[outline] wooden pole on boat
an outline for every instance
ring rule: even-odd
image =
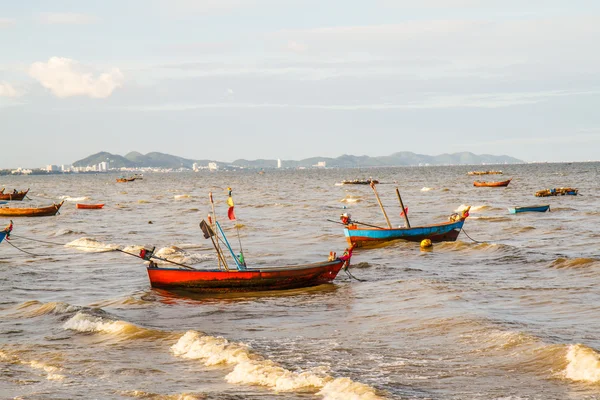
[[[217,252],[219,263],[219,268],[221,268],[221,263],[223,263],[223,268],[224,266],[225,270],[229,270],[228,266],[222,251],[220,247],[218,239],[219,239],[218,234],[216,227],[216,216],[214,203],[213,199],[212,192],[209,192],[209,197],[211,204],[212,208],[214,229],[213,230],[217,239],[216,242],[216,247],[215,247]]]
[[[402,211],[402,215],[404,216],[406,228],[410,228],[410,225],[406,210],[403,204],[403,202],[397,186],[396,188],[396,192],[400,205]]]
[[[379,196],[377,191],[375,187],[375,183],[371,181],[370,184],[370,186],[374,192],[375,195],[378,203],[385,218],[389,229],[392,229],[392,226],[385,210]]]

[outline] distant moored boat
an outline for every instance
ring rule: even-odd
[[[104,205],[105,204],[85,204],[77,203],[76,206],[77,209],[102,209]]]
[[[511,180],[510,178],[509,180],[496,182],[489,182],[475,181],[474,184],[475,187],[504,187],[508,186]]]
[[[511,214],[514,214],[524,212],[545,212],[549,210],[550,209],[550,205],[535,205],[533,206],[521,206],[509,207],[508,209]]]

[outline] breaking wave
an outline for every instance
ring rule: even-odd
[[[421,189],[420,190],[424,192],[426,191],[430,191],[433,189],[428,187],[424,187]]]
[[[109,244],[103,243],[95,239],[87,237],[83,237],[75,240],[66,244],[65,243],[65,247],[72,247],[85,252],[106,252],[113,251],[119,249],[119,246],[115,244]]]
[[[579,344],[568,345],[568,349],[565,357],[567,362],[567,366],[564,370],[564,377],[574,381],[583,381],[592,383],[596,383],[600,382],[600,354],[592,348]]]
[[[32,300],[21,304],[16,308],[17,312],[12,315],[14,316],[31,317],[35,317],[43,315],[52,314],[58,315],[72,313],[80,310],[82,308],[80,307],[61,302],[53,302],[43,303],[36,300]]]
[[[475,205],[470,207],[469,213],[475,212],[479,212],[492,209],[492,207],[487,205]],[[469,205],[462,204],[453,212],[459,213],[469,207]]]
[[[594,264],[598,263],[598,260],[591,258],[570,258],[560,257],[553,261],[550,266],[553,268],[561,269],[562,268],[577,268],[588,267]]]
[[[346,196],[346,197],[340,200],[340,202],[349,203],[357,203],[361,201],[361,199],[356,197],[350,196]]]
[[[123,396],[135,398],[147,399],[152,400],[203,400],[207,398],[204,394],[196,393],[189,393],[173,394],[167,395],[148,392],[141,391],[137,390],[131,391],[122,391],[118,393]]]
[[[202,254],[194,253],[192,254],[187,252],[183,249],[179,247],[175,246],[171,246],[162,248],[155,252],[156,256],[175,262],[183,264],[197,264],[209,260],[214,260],[215,256],[212,254]],[[158,261],[158,263],[166,263],[163,261]]]
[[[174,199],[187,199],[193,197],[187,194],[182,194],[180,195],[174,195]]]
[[[144,328],[121,320],[113,320],[106,317],[96,316],[81,311],[76,313],[73,317],[66,321],[63,326],[64,329],[87,333],[101,333],[108,334],[117,339],[126,339],[163,338],[168,337],[171,335],[162,331]]]
[[[58,197],[62,200],[69,202],[76,202],[80,201],[89,200],[90,198],[86,196],[78,197],[62,196]]]
[[[56,381],[61,381],[65,379],[64,375],[57,373],[63,370],[62,368],[42,361],[34,360],[28,360],[22,359],[18,351],[14,351],[12,352],[8,351],[0,350],[0,361],[12,364],[19,364],[28,366],[35,370],[39,370],[43,371],[46,375],[46,379]]]
[[[329,400],[346,399],[368,400],[380,399],[373,388],[367,385],[355,382],[348,378],[334,378],[326,374],[324,367],[318,367],[302,372],[291,371],[272,361],[251,352],[248,346],[242,343],[235,343],[221,337],[206,336],[194,331],[187,331],[171,349],[175,355],[183,358],[201,360],[206,366],[225,365],[233,365],[233,370],[225,378],[229,383],[258,385],[267,387],[276,391],[293,391],[305,389],[312,389],[319,390],[318,394]]]

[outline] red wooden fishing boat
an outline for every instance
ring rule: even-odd
[[[474,182],[474,186],[479,187],[504,187],[508,186],[511,180],[512,179],[509,179],[505,181],[493,182],[488,182],[476,181]]]
[[[85,204],[77,203],[76,206],[77,209],[102,209],[104,205],[105,204]]]
[[[23,191],[8,193],[4,193],[4,189],[3,188],[1,192],[0,190],[0,200],[1,200],[22,201],[27,194],[29,190],[29,189]]]
[[[0,216],[19,217],[32,217],[49,216],[53,216],[57,214],[60,208],[63,204],[64,200],[58,204],[54,204],[50,206],[46,207],[34,208],[22,208],[0,207]]]
[[[139,257],[149,261],[147,271],[151,286],[157,288],[176,290],[180,289],[204,292],[244,292],[291,289],[308,287],[328,283],[334,280],[341,269],[348,267],[352,254],[352,247],[341,257],[336,257],[334,253],[330,253],[329,261],[291,266],[282,266],[259,268],[247,267],[240,244],[240,254],[236,255],[215,216],[214,205],[211,192],[210,198],[213,209],[213,218],[209,218],[210,225],[203,219],[199,225],[204,234],[205,239],[210,239],[216,251],[219,265],[219,269],[199,269],[167,260],[153,255],[154,249],[150,251],[142,249]],[[228,250],[237,268],[231,270],[220,243]],[[230,208],[228,214],[230,220],[236,220],[233,210],[233,202],[230,189],[230,196],[227,203]],[[152,259],[158,259],[176,265],[171,268],[158,267]]]
[[[159,268],[152,266],[147,267],[148,276],[152,287],[167,289],[191,289],[212,292],[229,292],[252,291],[281,290],[308,287],[328,283],[334,280],[346,261],[337,258],[336,260],[304,265],[263,268],[248,268],[244,270],[194,270],[178,268]]]

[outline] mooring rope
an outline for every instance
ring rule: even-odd
[[[482,242],[475,240],[469,236],[467,232],[466,232],[463,227],[462,231],[467,237],[475,243],[480,244],[484,244],[487,242]]]
[[[127,252],[121,249],[117,248],[99,247],[79,245],[73,245],[54,242],[41,240],[37,239],[29,238],[17,235],[11,235],[11,239],[15,238],[27,240],[41,243],[46,244],[71,247],[78,248],[83,248],[101,250],[100,252],[119,252],[139,258],[143,259],[140,255],[133,253]],[[179,263],[163,258],[153,255],[149,256],[153,258],[190,269],[195,269],[194,267],[181,263]],[[55,256],[72,255],[71,253],[38,255],[28,252],[19,248],[8,241],[6,242],[17,249],[33,256],[38,256],[42,257],[47,256]]]
[[[349,270],[349,266],[351,265],[347,265],[343,267],[343,269],[350,279],[354,279],[360,282],[365,282],[367,281],[362,279],[356,278]]]

